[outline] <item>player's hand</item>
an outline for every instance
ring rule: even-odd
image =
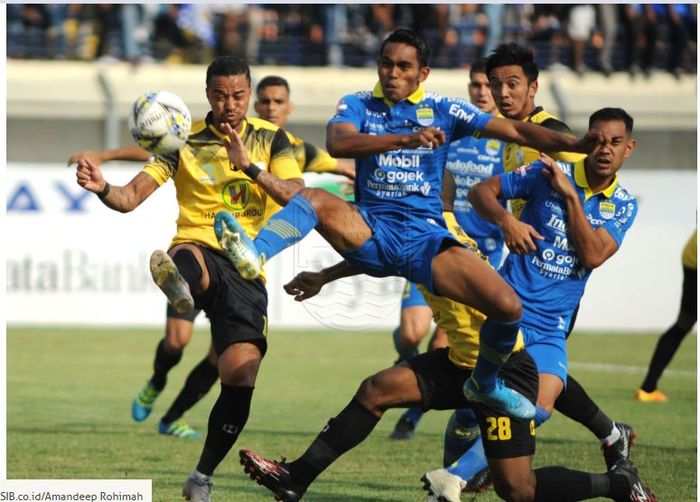
[[[589,154],[593,152],[597,146],[605,141],[604,135],[600,130],[591,129],[577,142],[574,148],[574,151]]]
[[[67,165],[77,164],[80,160],[89,160],[92,164],[96,166],[100,166],[105,160],[102,152],[98,151],[86,150],[82,150],[75,153],[68,159]]]
[[[410,148],[416,148],[421,146],[429,148],[436,148],[442,145],[446,142],[446,136],[444,131],[434,127],[426,127],[414,133],[409,136],[408,144],[406,146]]]
[[[284,286],[284,290],[290,295],[294,296],[294,300],[300,302],[317,295],[325,284],[322,274],[315,272],[301,272],[288,283]]]
[[[100,193],[105,187],[106,183],[104,179],[100,168],[90,160],[86,159],[82,159],[77,162],[76,176],[78,185],[88,191],[95,193]]]
[[[250,167],[251,163],[248,156],[247,151],[238,133],[227,123],[222,123],[220,126],[220,130],[228,137],[229,141],[224,143],[226,148],[231,166],[235,170],[244,170]]]
[[[542,172],[545,177],[549,179],[553,189],[563,196],[566,197],[576,197],[577,195],[575,190],[567,175],[563,171],[561,167],[557,164],[555,160],[543,153],[540,153],[539,160],[546,165]]]
[[[508,248],[512,253],[519,254],[527,254],[535,251],[536,247],[535,240],[542,240],[545,238],[530,225],[519,220],[512,215],[510,215],[502,227],[505,242]]]

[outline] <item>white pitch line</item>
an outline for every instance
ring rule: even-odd
[[[646,374],[648,367],[643,367],[631,366],[597,363],[579,362],[569,361],[569,368],[610,373],[641,374]],[[663,374],[663,376],[667,376],[689,378],[697,378],[697,371],[681,370],[676,370],[666,369]]]

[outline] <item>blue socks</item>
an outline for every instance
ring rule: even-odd
[[[259,254],[261,263],[264,263],[277,254],[304,238],[318,223],[318,218],[311,202],[298,192],[288,203],[285,207],[269,219],[266,225],[261,229],[254,242]]]
[[[520,325],[520,320],[509,322],[496,321],[489,318],[484,322],[480,331],[480,348],[476,366],[471,375],[478,385],[480,391],[487,392],[491,391],[495,386],[497,374],[510,355],[516,340]]]
[[[479,430],[478,422],[473,410],[466,408],[460,410],[456,410],[451,417],[445,432],[445,463],[455,458],[457,451],[465,452],[457,460],[446,466],[449,473],[456,475],[466,481],[488,466]]]
[[[551,416],[552,415],[545,410],[546,409],[539,407],[541,406],[536,406],[536,414],[534,419],[535,423],[535,427],[538,427],[543,423],[548,420]]]

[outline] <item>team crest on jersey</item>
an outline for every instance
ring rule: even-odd
[[[497,140],[489,139],[486,144],[486,153],[491,156],[493,156],[497,155],[500,149],[501,143]]]
[[[599,211],[602,218],[607,220],[611,219],[615,216],[616,208],[615,203],[607,201],[601,201],[599,205]]]
[[[432,108],[423,107],[416,110],[416,114],[417,122],[421,125],[426,127],[431,125],[434,121],[434,113]]]
[[[223,190],[222,195],[223,202],[226,206],[234,211],[240,211],[246,208],[251,199],[251,183],[247,180],[236,180],[227,184]]]

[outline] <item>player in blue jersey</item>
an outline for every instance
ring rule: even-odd
[[[489,258],[490,262],[497,270],[502,262],[504,248],[503,237],[498,227],[482,219],[472,208],[467,199],[468,190],[476,183],[489,177],[503,172],[502,163],[503,143],[499,140],[469,136],[450,144],[446,166],[447,170],[452,174],[456,187],[456,195],[453,204],[454,213],[458,223],[477,244],[480,251]],[[399,362],[407,359],[417,353],[418,346],[429,330],[432,318],[432,312],[415,284],[408,282],[401,302],[401,324],[393,333],[395,346],[399,355]],[[468,88],[470,101],[482,111],[492,114],[496,113],[496,105],[491,93],[484,61],[478,61],[472,64],[469,72],[470,80]],[[423,413],[420,408],[411,408],[402,414],[389,438],[402,440],[412,438]],[[446,337],[444,332],[438,325],[429,343],[429,350],[446,346]]]
[[[588,129],[601,131],[605,139],[589,156],[575,163],[556,162],[548,157],[476,185],[470,193],[470,200],[479,213],[499,226],[511,251],[501,270],[502,275],[524,301],[521,327],[527,349],[537,365],[539,376],[539,387],[535,424],[540,425],[550,417],[557,399],[564,391],[567,380],[567,356],[565,344],[571,321],[591,272],[616,252],[636,216],[638,203],[618,182],[617,173],[634,149],[636,143],[631,137],[634,121],[623,109],[605,108],[591,114]],[[435,480],[432,490],[436,494],[452,491],[448,486],[462,483],[476,473],[482,473],[486,466],[483,448],[472,447],[457,461],[446,469],[440,469],[427,474]],[[608,468],[629,455],[630,438],[627,431],[612,427],[617,438],[610,438],[608,448],[602,448]],[[519,220],[501,206],[500,199],[522,198],[525,204]]]
[[[531,402],[499,381],[496,375],[510,354],[519,328],[521,309],[519,298],[491,267],[458,243],[445,228],[439,194],[449,143],[480,132],[484,136],[530,145],[545,151],[589,151],[598,141],[598,134],[588,135],[582,140],[525,122],[492,117],[467,102],[426,92],[421,85],[429,75],[429,50],[426,43],[411,30],[400,29],[392,33],[382,44],[378,61],[379,82],[373,92],[361,92],[342,98],[327,128],[327,145],[330,155],[356,159],[355,203],[349,203],[320,189],[306,188],[292,197],[282,211],[272,217],[253,242],[247,238],[231,214],[223,211],[217,214],[214,228],[220,242],[243,277],[257,278],[262,263],[303,238],[314,228],[352,265],[362,272],[378,277],[398,275],[423,285],[430,291],[478,309],[488,317],[481,330],[482,349],[473,375],[465,384],[465,392],[471,400],[488,404],[512,416],[531,418],[535,411]],[[263,170],[250,162],[243,151],[238,151],[232,166],[255,180]],[[268,187],[276,201],[286,196]]]

